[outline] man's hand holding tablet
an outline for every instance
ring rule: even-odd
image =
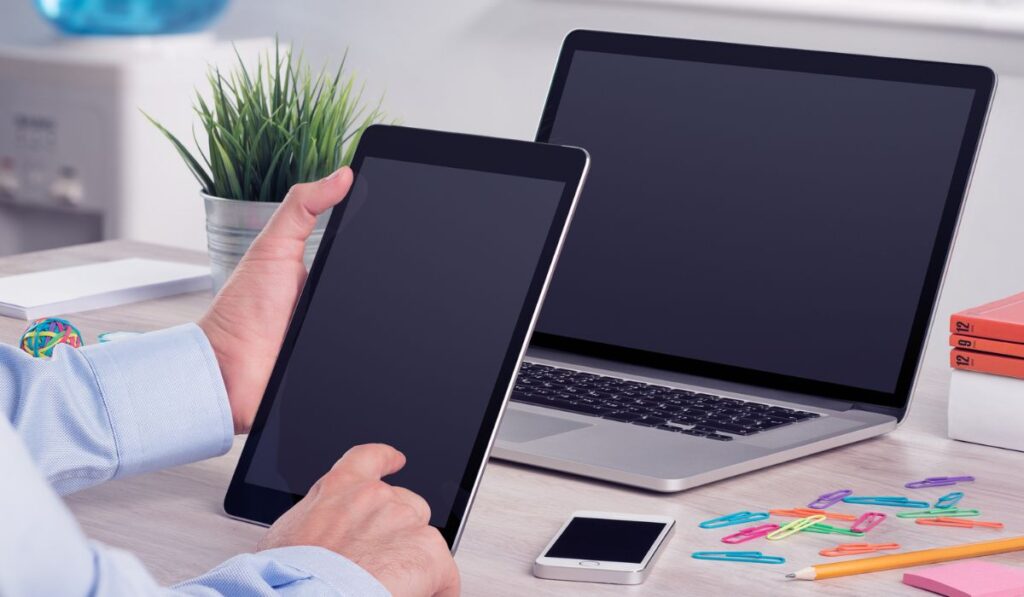
[[[314,485],[309,494],[281,517],[258,543],[259,551],[289,546],[319,546],[346,557],[375,577],[395,597],[459,594],[459,574],[447,545],[438,530],[428,525],[429,507],[424,500],[407,489],[391,486],[380,479],[403,468],[406,456],[387,445],[369,444],[353,447]],[[273,218],[199,324],[211,343],[222,371],[236,432],[249,430],[306,276],[302,247],[314,227],[316,216],[337,204],[348,193],[353,179],[351,170],[344,167],[325,179],[293,187]],[[243,323],[256,315],[263,323],[256,332],[239,339],[235,330],[252,330]]]
[[[364,134],[351,171],[343,169],[326,179],[296,186],[201,322],[221,365],[236,431],[253,429],[224,503],[229,515],[272,525],[259,549],[298,545],[321,546],[360,564],[396,596],[458,593],[458,574],[451,557],[554,266],[587,169],[587,154],[580,149],[378,126]],[[300,250],[318,215],[344,198],[334,213],[307,281]],[[266,326],[250,338],[235,337],[254,316]]]
[[[416,595],[459,595],[459,574],[446,543],[438,530],[428,525],[430,510],[424,499],[406,489],[389,485],[380,478],[399,471],[405,464],[405,456],[390,446],[379,444],[367,444],[353,447],[315,484],[304,498],[278,519],[259,543],[259,550],[290,546],[312,545],[324,547],[344,556],[373,575],[395,596]]]

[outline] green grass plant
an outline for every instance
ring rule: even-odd
[[[147,114],[148,118],[171,142],[206,194],[216,197],[249,201],[280,202],[293,184],[319,179],[341,166],[350,164],[360,136],[367,127],[384,119],[380,101],[369,107],[363,101],[363,86],[357,84],[355,76],[346,73],[344,58],[335,72],[314,74],[301,55],[293,59],[291,49],[282,51],[278,42],[272,55],[260,56],[254,69],[247,68],[239,55],[235,69],[226,74],[212,66],[207,75],[210,89],[209,100],[197,91],[194,107],[206,135],[206,151],[193,130],[196,153],[191,152],[177,137]]]

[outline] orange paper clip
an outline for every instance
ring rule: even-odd
[[[841,544],[832,549],[823,550],[819,552],[821,556],[830,557],[834,557],[863,554],[886,550],[899,549],[900,545],[895,543],[881,544],[855,543],[848,543],[846,544]]]
[[[966,528],[981,527],[999,529],[1003,528],[1004,524],[1000,522],[989,522],[946,517],[939,517],[937,518],[922,518],[916,519],[917,524],[936,526],[944,526],[962,528]]]
[[[770,510],[769,514],[778,516],[802,518],[814,515],[822,515],[829,519],[835,520],[852,521],[857,519],[855,515],[844,514],[823,510],[807,508],[795,508],[791,509],[784,509]]]

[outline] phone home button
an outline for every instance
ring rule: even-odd
[[[600,562],[596,561],[589,560],[585,560],[580,562],[579,561],[579,565],[585,567],[598,567],[601,565]]]

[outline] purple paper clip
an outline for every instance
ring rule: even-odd
[[[957,476],[953,477],[930,477],[920,481],[911,482],[904,485],[907,488],[914,489],[954,485],[960,482],[972,482],[976,479],[972,476]]]
[[[736,544],[762,537],[781,527],[777,524],[764,524],[745,528],[736,533],[723,537],[721,541],[728,544]]]
[[[816,509],[825,509],[841,501],[847,496],[852,495],[853,491],[849,489],[842,489],[821,495],[814,501],[808,505],[809,508]]]
[[[862,515],[851,525],[850,529],[851,531],[864,533],[874,528],[887,518],[886,514],[878,512],[867,512]]]

